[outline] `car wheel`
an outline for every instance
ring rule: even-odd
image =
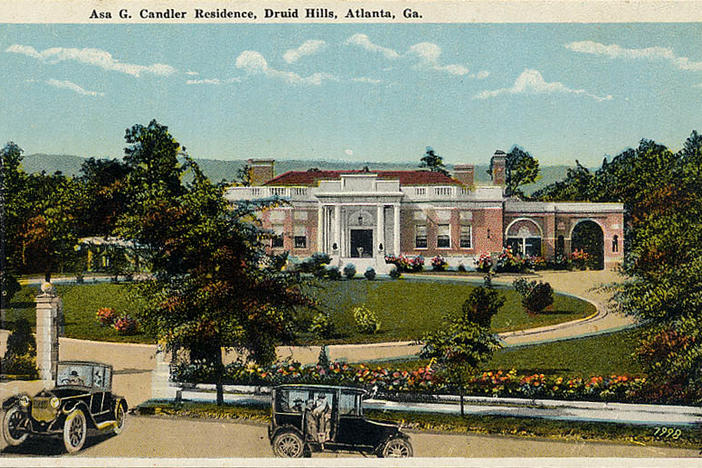
[[[121,433],[125,425],[126,421],[126,413],[123,404],[119,403],[118,404],[115,410],[115,425],[113,429],[113,434],[117,435]]]
[[[82,410],[78,409],[67,415],[64,425],[63,437],[65,448],[68,453],[73,453],[79,451],[84,445],[87,435],[87,428],[86,417]]]
[[[275,436],[272,443],[274,454],[279,457],[298,458],[302,457],[305,452],[305,445],[303,440],[297,433],[290,431],[284,431]]]
[[[24,412],[22,412],[18,406],[11,406],[5,413],[3,418],[2,429],[3,436],[7,444],[11,446],[18,446],[26,440],[28,436],[28,432],[23,428],[27,418]]]
[[[379,453],[379,456],[385,458],[412,457],[413,455],[413,450],[411,444],[407,440],[400,438],[392,438],[385,443]]]

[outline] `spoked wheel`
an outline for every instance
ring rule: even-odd
[[[305,445],[301,437],[293,431],[286,431],[276,435],[273,440],[273,450],[275,455],[279,457],[299,458],[302,457],[305,452]]]
[[[73,453],[79,451],[84,445],[87,435],[87,425],[85,416],[82,410],[78,409],[69,414],[66,419],[64,424],[63,437],[65,448],[68,453]]]
[[[113,434],[117,435],[121,433],[124,427],[126,420],[126,413],[124,409],[124,405],[119,403],[115,411],[115,425],[113,429]]]
[[[28,436],[25,427],[27,420],[26,414],[22,412],[18,406],[11,406],[6,412],[3,419],[2,428],[3,437],[9,446],[17,446],[24,442]]]
[[[411,444],[407,440],[400,438],[393,438],[386,442],[379,454],[380,457],[387,458],[396,458],[413,457],[413,450]]]

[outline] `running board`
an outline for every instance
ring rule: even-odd
[[[105,421],[101,423],[96,423],[96,428],[99,430],[110,429],[116,427],[117,424],[116,421]]]

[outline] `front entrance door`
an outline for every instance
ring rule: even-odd
[[[351,257],[357,258],[364,257],[372,257],[373,253],[373,229],[350,229],[351,253]]]

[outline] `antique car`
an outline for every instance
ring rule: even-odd
[[[2,423],[2,433],[8,445],[17,446],[23,442],[30,436],[50,436],[62,438],[67,452],[72,453],[82,449],[89,431],[119,434],[123,430],[128,407],[124,398],[113,394],[111,390],[112,378],[112,366],[95,362],[73,361],[59,362],[55,386],[51,389],[44,389],[32,397],[26,394],[18,394],[3,402],[4,417]]]
[[[272,392],[272,416],[268,434],[274,454],[280,457],[295,457],[310,456],[312,452],[329,450],[334,451],[358,451],[384,457],[410,457],[414,454],[408,436],[400,430],[399,425],[377,422],[364,418],[362,402],[366,390],[351,387],[289,384],[275,387]]]

